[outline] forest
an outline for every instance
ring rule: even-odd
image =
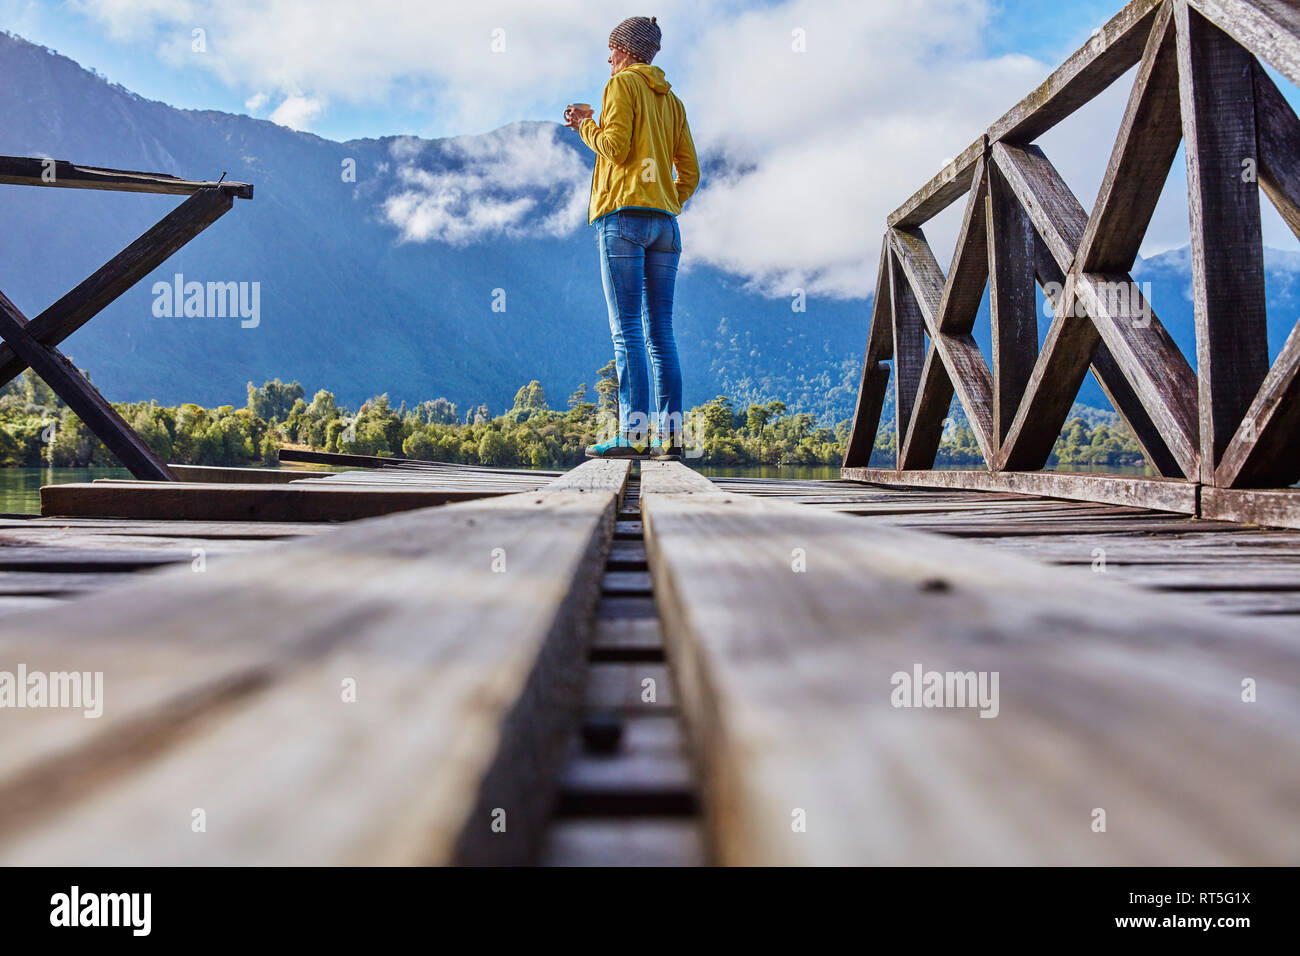
[[[582,383],[568,397],[563,410],[552,408],[537,380],[519,388],[512,407],[494,416],[485,404],[462,411],[443,397],[394,407],[386,394],[372,397],[354,411],[339,404],[331,392],[320,389],[309,400],[301,383],[271,380],[259,387],[248,382],[246,405],[204,408],[194,404],[115,403],[114,407],[162,459],[173,463],[215,465],[275,465],[281,445],[324,451],[511,467],[568,469],[581,461],[586,446],[611,433],[616,416],[617,388],[612,361],[596,373],[594,388]],[[694,463],[713,466],[784,465],[839,465],[852,421],[821,423],[810,413],[790,413],[781,400],[738,407],[730,397],[719,396],[686,412],[687,454]],[[112,454],[31,370],[0,388],[0,467],[115,466]],[[1142,451],[1126,427],[1115,414],[1078,406],[1052,452],[1051,466],[1141,467]],[[983,462],[973,434],[959,412],[954,414],[945,430],[937,465],[979,467]],[[893,460],[897,441],[888,422],[878,433],[872,465],[889,465]]]

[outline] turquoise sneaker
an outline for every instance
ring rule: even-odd
[[[634,442],[625,436],[619,436],[613,439],[587,447],[585,453],[588,458],[644,458],[648,457],[647,445],[643,442]]]

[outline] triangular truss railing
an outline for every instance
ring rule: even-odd
[[[246,183],[188,181],[169,175],[88,167],[51,159],[0,156],[0,184],[171,194],[190,197],[85,280],[31,320],[0,291],[0,384],[7,383],[30,366],[137,479],[175,480],[172,471],[129,426],[84,375],[55,347],[231,208],[235,197],[252,199],[253,187]]]
[[[1171,482],[1147,482],[1155,496],[1104,485],[1123,479],[1055,480],[1064,497],[1182,503],[1175,510],[1201,511],[1202,490],[1289,486],[1300,476],[1300,324],[1269,368],[1259,187],[1300,236],[1300,121],[1254,53],[1292,82],[1300,82],[1300,8],[1273,0],[1134,0],[1045,82],[890,217],[882,251],[860,394],[844,465],[849,477],[914,479],[933,467],[952,398],[958,398],[986,462],[987,474],[969,473],[968,487],[1011,487],[1012,477],[1044,468],[1089,369],[1140,442],[1153,471],[1188,486],[1188,494],[1170,490]],[[1198,370],[1184,357],[1129,274],[1180,145],[1186,143]],[[1136,77],[1098,197],[1089,216],[1034,141],[1136,65]],[[927,243],[921,225],[965,194],[968,198],[951,265],[945,274]],[[868,468],[892,367],[896,401],[897,463],[893,472]],[[991,305],[992,363],[987,363],[971,335],[986,285]],[[1040,349],[1035,285],[1042,287],[1054,313]],[[956,475],[936,473],[932,484],[962,486]]]

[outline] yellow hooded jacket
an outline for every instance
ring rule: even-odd
[[[613,76],[605,86],[599,123],[588,117],[578,128],[582,140],[597,154],[589,206],[589,223],[611,212],[630,207],[656,209],[677,216],[699,183],[698,160],[682,103],[672,91],[661,67],[636,62]]]

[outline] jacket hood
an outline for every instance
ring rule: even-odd
[[[667,80],[664,72],[660,67],[642,63],[633,63],[625,69],[630,72],[634,72],[642,78],[655,93],[661,94],[666,93],[671,89],[671,85]]]

